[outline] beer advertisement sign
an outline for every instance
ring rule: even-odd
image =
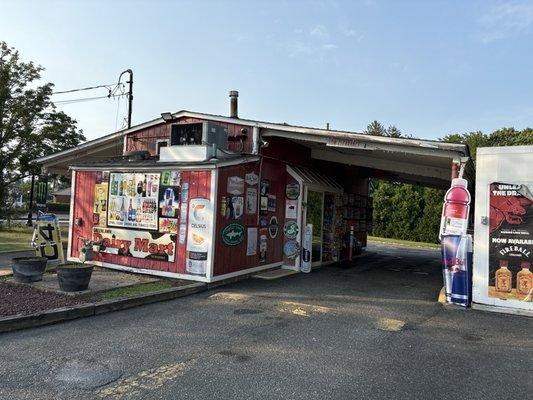
[[[531,301],[533,294],[533,274],[531,267],[533,248],[533,203],[532,186],[518,184],[498,183],[490,183],[489,246],[489,270],[488,295],[495,298]]]

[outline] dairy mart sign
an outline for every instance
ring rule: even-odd
[[[122,229],[93,227],[93,240],[102,244],[98,252],[138,258],[174,262],[175,258],[176,242],[176,234],[164,234],[155,232],[139,231],[135,231],[128,229]]]

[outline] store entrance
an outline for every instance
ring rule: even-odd
[[[323,221],[324,199],[324,192],[309,190],[306,187],[305,210],[305,225],[312,224],[313,228],[312,241],[312,256],[311,254],[312,265],[317,265],[321,263],[322,259],[322,237]]]

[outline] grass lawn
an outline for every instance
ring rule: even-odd
[[[8,251],[13,250],[32,250],[30,243],[33,233],[33,227],[14,227],[10,229],[0,229],[0,252]],[[65,243],[68,237],[68,228],[65,226],[61,226],[61,231],[62,239]]]
[[[431,243],[423,242],[416,242],[398,239],[384,238],[380,237],[368,236],[368,242],[378,242],[398,245],[410,247],[420,247],[429,248],[440,249],[440,244]]]

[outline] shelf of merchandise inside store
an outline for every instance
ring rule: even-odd
[[[343,196],[343,216],[348,230],[353,226],[356,239],[360,241],[364,247],[367,243],[367,233],[372,233],[373,200],[372,197],[364,195],[349,193],[345,193]]]

